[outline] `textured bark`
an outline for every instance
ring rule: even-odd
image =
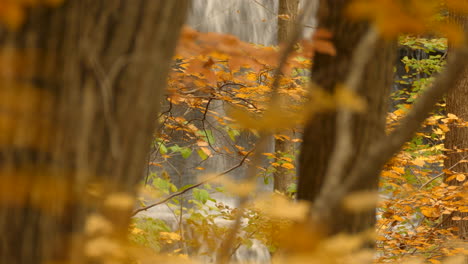
[[[279,0],[278,15],[289,15],[289,20],[278,18],[278,43],[286,41],[291,37],[297,16],[298,16],[299,0]]]
[[[299,0],[279,0],[279,4],[278,15],[289,15],[289,20],[278,18],[278,43],[282,43],[288,41],[291,37],[295,25],[295,21],[298,14]],[[282,193],[286,194],[289,186],[295,182],[295,173],[285,168],[278,166],[273,174],[274,180],[274,189]],[[294,143],[288,140],[275,139],[275,151],[277,156],[281,157],[286,154],[294,155],[295,150]],[[292,139],[294,136],[293,130],[289,129],[280,132],[279,134],[286,136]]]
[[[358,91],[359,95],[363,97],[368,104],[365,113],[353,115],[352,135],[353,155],[345,171],[351,171],[354,165],[368,150],[372,143],[385,135],[385,116],[388,109],[388,95],[393,79],[393,66],[396,54],[396,44],[390,41],[385,43],[382,39],[378,44],[371,61],[367,63]],[[321,87],[330,92],[334,90],[338,84],[343,83],[348,74],[351,67],[351,60],[355,48],[368,30],[368,24],[351,22],[343,14],[347,0],[329,1],[321,1],[319,16],[319,27],[329,29],[334,36],[333,41],[338,54],[334,57],[321,54],[315,55],[312,77]],[[304,141],[300,156],[298,194],[298,198],[314,202],[322,186],[329,163],[329,159],[335,143],[336,113],[325,113],[313,117],[306,125],[304,133]],[[333,216],[327,224],[330,234],[341,232],[358,232],[371,228],[375,221],[375,214],[374,209],[357,215],[349,212],[340,207],[331,209]],[[377,190],[378,186],[378,173],[363,175],[350,191]]]
[[[158,1],[138,0],[67,0],[62,6],[52,9],[39,7],[31,9],[26,22],[17,32],[0,29],[0,176],[0,263],[103,263],[97,242],[124,240],[133,205],[132,200],[137,182],[141,179],[146,155],[155,125],[159,104],[159,97],[165,84],[172,56],[188,4],[185,0]],[[91,215],[109,221],[113,230],[94,232],[83,232]],[[107,254],[111,258],[118,257],[120,249]]]
[[[464,174],[468,176],[468,163],[459,162],[468,154],[468,127],[460,127],[455,124],[450,125],[450,130],[446,135],[444,145],[446,149],[453,150],[446,153],[447,158],[445,159],[444,164],[445,168],[454,172]],[[447,93],[446,100],[446,112],[454,114],[463,120],[468,122],[468,69],[466,69],[462,78],[458,79],[454,88]],[[468,240],[468,220],[453,221],[452,217],[458,216],[462,218],[468,218],[468,213],[455,212],[451,215],[447,216],[447,219],[444,219],[444,227],[457,227],[458,229],[457,235],[464,240]],[[449,18],[457,24],[462,26],[465,30],[468,30],[468,17],[466,16],[455,15],[452,13]],[[467,180],[460,182],[455,179],[448,182],[451,185],[466,185]],[[451,60],[450,54],[452,54],[453,47],[449,46],[449,60]],[[446,174],[446,178],[450,176],[450,174]],[[467,4],[468,0],[464,0]],[[466,261],[468,264],[468,257]]]
[[[274,189],[284,194],[288,194],[288,187],[296,182],[295,175],[294,171],[280,166],[278,166],[273,174],[274,180]],[[275,152],[280,161],[280,157],[282,157],[286,154],[294,155],[295,149],[294,143],[288,140],[275,139]],[[293,131],[289,130],[285,130],[280,132],[280,134],[288,137],[292,139],[294,135]]]

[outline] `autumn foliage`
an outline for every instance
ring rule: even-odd
[[[296,185],[291,185],[287,193],[257,192],[259,181],[267,185],[272,181],[272,174],[280,167],[295,173],[297,153],[256,152],[254,144],[266,135],[300,145],[302,128],[316,114],[341,108],[355,112],[366,112],[366,100],[344,87],[337,88],[333,93],[324,92],[310,77],[316,53],[335,56],[334,37],[327,29],[318,28],[313,35],[297,41],[292,50],[287,50],[285,42],[275,46],[265,46],[244,42],[231,35],[216,33],[200,33],[186,26],[182,32],[171,67],[163,102],[153,102],[162,105],[162,112],[153,120],[160,127],[155,131],[147,161],[147,172],[141,183],[133,220],[129,230],[130,248],[136,258],[169,262],[214,261],[226,242],[225,237],[232,230],[229,224],[241,218],[232,242],[234,250],[262,245],[272,259],[281,263],[360,263],[368,262],[387,263],[417,261],[433,263],[458,263],[457,255],[468,254],[465,243],[457,235],[457,227],[444,225],[447,220],[468,221],[454,212],[468,213],[466,200],[467,174],[443,167],[443,162],[449,152],[466,153],[467,149],[446,149],[443,144],[445,135],[453,126],[468,128],[468,121],[446,111],[443,98],[417,133],[382,169],[378,192],[353,193],[344,198],[343,205],[350,210],[376,208],[377,225],[375,229],[357,234],[341,234],[331,237],[324,236],[319,227],[296,223],[307,220],[310,203],[295,200]],[[349,5],[346,15],[358,21],[371,21],[378,32],[387,39],[399,37],[399,47],[425,54],[423,59],[404,57],[400,62],[405,72],[396,82],[401,89],[393,91],[387,118],[387,134],[393,132],[446,65],[447,41],[458,47],[466,43],[464,30],[447,19],[445,12],[468,13],[468,5],[456,0],[417,0],[405,1],[383,0],[355,0]],[[18,30],[24,22],[29,8],[60,6],[61,0],[0,0],[0,20],[8,30]],[[175,181],[187,175],[173,175],[168,172],[177,158],[186,160],[193,157],[198,163],[191,170],[198,182],[185,184]],[[207,161],[225,156],[234,161],[234,166],[225,172],[205,173]],[[234,181],[228,174],[242,167],[251,166],[260,169],[254,180]],[[171,213],[172,221],[142,216],[147,210],[165,206]],[[244,201],[239,208],[224,203],[217,198],[219,194]],[[108,230],[113,224],[94,217],[92,228]],[[293,129],[297,136],[291,137],[280,133],[284,129]],[[468,155],[458,162],[468,163]],[[375,243],[375,252],[367,246]],[[248,138],[247,142],[240,143],[240,138]]]

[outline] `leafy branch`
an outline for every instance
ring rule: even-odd
[[[185,189],[184,190],[173,193],[165,198],[159,201],[143,207],[137,209],[132,213],[132,217],[139,213],[143,211],[145,211],[154,207],[165,203],[170,200],[187,192],[193,189],[201,186],[221,176],[225,175],[242,166],[247,159],[249,155],[254,151],[252,150],[248,152],[245,155],[238,164],[220,173],[206,179]]]

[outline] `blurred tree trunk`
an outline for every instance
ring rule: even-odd
[[[157,1],[139,0],[68,0],[56,8],[37,6],[27,9],[26,21],[16,30],[0,29],[0,228],[2,236],[0,244],[0,263],[103,263],[107,260],[123,258],[120,242],[125,240],[137,184],[143,175],[145,158],[156,122],[160,96],[163,91],[171,60],[188,4],[186,0]]]
[[[279,16],[278,19],[278,43],[286,42],[290,39],[295,26],[295,22],[298,14],[299,0],[279,0],[278,16],[279,15],[288,15],[290,19],[283,19]],[[288,129],[279,132],[278,134],[288,138],[275,138],[275,152],[278,160],[285,155],[289,155],[294,156],[295,149],[294,143],[290,140],[294,138],[294,133],[292,129]],[[295,173],[289,169],[277,165],[274,175],[274,189],[282,193],[287,194],[288,192],[288,187],[292,185],[295,181]]]
[[[446,149],[453,150],[446,153],[447,158],[444,161],[445,170],[446,169],[456,174],[464,174],[466,176],[464,181],[459,181],[456,179],[446,182],[450,185],[456,185],[461,186],[467,182],[468,174],[468,163],[459,161],[466,159],[466,155],[468,154],[468,127],[461,127],[451,123],[450,130],[446,135],[444,144]],[[449,91],[446,97],[446,112],[454,114],[463,120],[468,122],[468,69],[466,69],[463,78],[459,79],[455,87]],[[443,220],[445,228],[454,227],[458,228],[457,235],[464,240],[468,240],[468,220],[466,220],[468,213],[455,212]],[[468,16],[456,15],[450,12],[450,19],[457,24],[468,30]],[[453,221],[451,217],[461,217],[462,220]],[[453,48],[449,45],[449,61]],[[445,174],[446,179],[452,174]],[[468,0],[463,1],[468,2]],[[466,261],[468,262],[468,257]]]
[[[352,129],[352,142],[353,154],[349,162],[346,166],[345,172],[349,172],[354,164],[359,160],[372,144],[385,135],[385,118],[388,108],[388,102],[389,90],[393,81],[393,67],[396,57],[396,44],[391,41],[386,42],[379,40],[377,46],[365,68],[357,93],[366,100],[368,106],[364,114],[353,114]],[[352,57],[356,47],[369,28],[369,24],[350,22],[343,13],[348,0],[327,0],[322,2],[319,11],[319,28],[328,29],[333,35],[333,42],[337,51],[337,56],[318,54],[314,57],[314,63],[312,71],[312,78],[318,85],[327,91],[332,92],[336,86],[345,81],[350,70]],[[298,199],[314,201],[322,186],[328,166],[340,166],[340,164],[328,164],[335,143],[336,113],[323,113],[315,116],[306,124],[299,163]],[[327,224],[330,235],[342,232],[358,232],[371,228],[375,222],[375,210],[370,210],[359,214],[349,212],[340,207],[331,209],[333,216]],[[361,179],[353,186],[352,191],[373,190],[377,191],[379,175],[373,174]]]

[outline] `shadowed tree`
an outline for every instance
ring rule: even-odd
[[[107,259],[122,259],[119,241],[124,240],[131,213],[136,185],[143,174],[144,162],[154,128],[159,106],[159,97],[163,91],[171,60],[188,4],[186,0],[157,1],[139,0],[68,0],[56,8],[37,6],[26,9],[25,22],[14,30],[2,28],[0,33],[0,230],[2,237],[0,244],[0,263],[102,263]]]
[[[444,165],[446,169],[454,173],[468,175],[468,163],[460,161],[467,159],[468,143],[468,127],[461,127],[456,124],[450,124],[450,131],[446,134],[444,143],[445,148],[450,150],[446,154],[447,157],[444,161]],[[453,89],[448,92],[446,98],[446,112],[449,113],[454,114],[464,121],[468,121],[468,106],[467,102],[468,98],[468,69],[465,69],[464,75],[459,79]],[[451,215],[447,216],[447,219],[444,219],[444,227],[455,227],[459,229],[457,233],[464,241],[468,240],[468,220],[466,220],[468,213],[455,212]],[[468,28],[468,15],[458,15],[451,12],[449,14],[451,20],[462,27],[466,31]],[[468,177],[465,177],[464,181],[460,181],[456,179],[450,180],[447,184],[454,185],[461,185],[466,184]],[[449,44],[449,60],[453,59],[450,56],[453,52],[453,48]],[[461,218],[461,220],[452,220],[452,218],[457,216]],[[446,174],[445,180],[453,174]],[[467,4],[468,0],[462,0]],[[466,260],[468,263],[468,258]]]
[[[345,165],[342,180],[346,179],[346,173],[351,171],[357,160],[361,160],[373,142],[385,136],[385,117],[387,110],[389,90],[393,81],[393,65],[395,61],[396,45],[393,41],[378,40],[376,47],[370,56],[371,60],[366,63],[361,80],[358,85],[357,92],[365,101],[367,105],[365,112],[352,115],[351,128],[351,146],[352,156]],[[344,83],[354,65],[352,65],[353,56],[356,48],[369,30],[369,24],[350,21],[344,13],[348,1],[342,0],[329,0],[320,2],[318,19],[319,27],[329,30],[333,36],[332,40],[337,52],[336,57],[318,53],[314,58],[314,64],[312,70],[312,78],[320,87],[329,92],[333,92],[337,86]],[[314,201],[321,191],[329,166],[342,166],[342,164],[330,164],[330,158],[336,142],[336,113],[324,113],[315,116],[306,124],[304,133],[299,166],[298,198],[303,200]],[[341,232],[358,232],[371,228],[375,222],[375,210],[369,210],[358,214],[349,212],[339,206],[330,209],[332,216],[326,223],[329,229],[329,234],[335,234]],[[364,175],[351,187],[350,192],[369,190],[377,191],[379,176],[377,172]]]

